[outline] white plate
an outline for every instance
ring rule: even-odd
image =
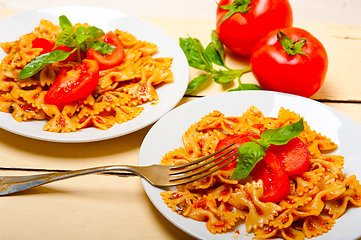
[[[252,105],[256,107],[263,112],[264,116],[271,116],[276,117],[279,109],[283,107],[299,114],[304,117],[312,129],[330,138],[340,146],[333,154],[343,155],[345,159],[345,165],[343,171],[349,175],[355,174],[360,181],[361,177],[361,126],[353,120],[341,113],[321,103],[302,97],[280,93],[261,91],[244,91],[242,92],[231,92],[214,95],[192,101],[178,107],[167,114],[156,123],[147,134],[141,147],[139,158],[139,165],[158,164],[165,153],[183,146],[181,137],[188,127],[198,121],[204,116],[215,110],[219,110],[227,116],[240,116]],[[145,191],[156,208],[170,221],[178,227],[194,237],[207,240],[218,239],[226,240],[243,239],[252,239],[253,234],[248,234],[243,223],[238,224],[233,230],[227,233],[212,235],[206,228],[205,223],[192,220],[181,216],[174,212],[164,204],[160,194],[164,189],[154,187],[144,180],[142,180]],[[338,219],[332,230],[316,239],[323,239],[332,240],[339,239],[346,240],[361,237],[361,208],[349,208],[344,216]],[[240,234],[234,233],[238,229]]]
[[[118,29],[126,31],[135,36],[140,40],[146,41],[157,44],[160,50],[153,57],[171,57],[174,59],[171,69],[174,75],[174,82],[157,88],[157,92],[159,96],[159,101],[153,105],[149,103],[142,105],[145,109],[138,117],[128,122],[120,124],[116,124],[109,130],[101,130],[94,128],[83,129],[77,132],[59,134],[42,131],[45,121],[32,121],[20,123],[14,120],[10,114],[0,112],[0,127],[11,132],[28,137],[42,140],[58,142],[87,142],[108,139],[128,134],[143,128],[155,122],[166,113],[175,107],[184,95],[189,79],[189,67],[185,56],[178,43],[162,30],[156,26],[140,18],[128,14],[113,10],[93,7],[79,6],[61,6],[57,7],[41,8],[15,14],[0,20],[0,32],[5,33],[0,35],[0,42],[7,42],[16,40],[23,35],[32,32],[38,25],[41,19],[48,20],[55,24],[58,24],[58,17],[65,14],[73,24],[78,23],[88,23],[93,26],[100,28],[105,32],[112,30]],[[1,48],[0,53],[0,59],[5,58],[6,54]]]

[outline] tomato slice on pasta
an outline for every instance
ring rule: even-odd
[[[124,47],[120,40],[113,31],[109,31],[109,32],[102,36],[99,40],[103,41],[116,47],[116,49],[112,52],[111,53],[106,55],[102,55],[96,51],[92,48],[90,48],[87,52],[87,58],[89,59],[96,60],[99,64],[99,69],[102,70],[109,69],[119,65],[123,60],[125,56],[124,51]]]
[[[300,138],[292,138],[287,144],[283,145],[271,145],[268,150],[275,154],[282,163],[285,170],[290,177],[301,174],[307,171],[309,171],[310,167],[310,161],[309,152],[307,147]]]
[[[47,93],[44,98],[45,102],[52,104],[61,104],[68,103],[87,97],[96,87],[98,83],[99,79],[99,74],[98,63],[93,60],[84,60],[82,64],[68,71],[67,67],[62,69]]]
[[[262,179],[263,183],[263,188],[264,190],[262,198],[260,200],[264,202],[270,202],[277,203],[279,202],[288,196],[290,189],[290,183],[289,178],[280,161],[276,156],[276,155],[269,151],[266,151],[266,154],[264,158],[256,164],[255,168],[252,170],[252,174],[256,180]]]

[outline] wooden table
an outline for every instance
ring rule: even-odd
[[[32,189],[25,192],[0,198],[0,240],[36,239],[40,240],[57,239],[183,239],[194,239],[177,228],[159,213],[149,200],[143,189],[140,179],[136,177],[122,178],[107,176],[92,175],[54,183]],[[73,144],[45,142],[19,136],[0,129],[0,148],[1,156],[0,167],[25,168],[77,169],[94,166],[116,164],[132,164],[137,165],[140,146],[150,126],[137,132],[122,137],[98,142]],[[307,29],[323,42],[328,52],[330,65],[325,84],[312,98],[328,105],[342,112],[361,124],[361,62],[360,58],[361,48],[361,26],[354,26],[301,24],[294,25]],[[215,24],[214,20],[146,17],[145,19],[157,25],[170,35],[178,42],[179,37],[191,36],[198,39],[205,45],[210,42],[210,31],[214,28]],[[185,96],[179,104],[201,97],[225,91],[219,84],[209,83],[206,88],[201,90],[190,96]],[[248,65],[248,59],[229,54],[227,60],[228,65],[233,68],[241,68]],[[256,82],[251,73],[243,76],[243,82]],[[17,11],[0,10],[0,19]],[[191,79],[200,73],[192,68],[189,73]],[[11,174],[16,172],[0,171],[1,175]]]

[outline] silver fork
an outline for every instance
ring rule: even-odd
[[[96,173],[117,172],[131,172],[145,179],[154,186],[159,187],[166,187],[180,185],[189,183],[207,176],[234,161],[235,159],[225,162],[236,154],[236,153],[226,156],[236,149],[236,148],[229,149],[233,144],[232,144],[220,150],[191,162],[179,165],[169,166],[158,165],[142,166],[118,165],[107,166],[68,171],[55,173],[41,174],[25,176],[0,176],[0,195],[6,195],[49,183],[52,182],[79,176]],[[220,153],[228,149],[229,150],[221,155]],[[218,154],[220,156],[213,157]]]

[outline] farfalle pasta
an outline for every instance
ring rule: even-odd
[[[204,178],[185,185],[177,186],[177,190],[170,190],[161,193],[163,200],[172,210],[185,217],[206,222],[206,227],[211,233],[216,234],[232,231],[232,227],[240,221],[244,222],[247,231],[254,233],[255,239],[264,239],[278,237],[286,239],[302,239],[316,237],[331,230],[336,220],[344,214],[350,204],[357,207],[361,207],[361,186],[355,175],[347,176],[342,172],[344,161],[342,156],[322,153],[326,150],[331,151],[338,147],[332,140],[312,130],[305,120],[304,122],[304,130],[298,137],[307,145],[310,155],[310,169],[305,172],[290,179],[290,192],[288,196],[278,203],[264,202],[260,200],[263,194],[263,181],[254,179],[251,174],[245,179],[239,180],[231,179],[234,168],[220,170]],[[205,116],[198,122],[190,126],[182,137],[184,146],[169,152],[165,154],[161,161],[160,165],[175,165],[185,163],[214,152],[218,141],[230,135],[239,135],[247,133],[259,134],[265,130],[281,127],[298,121],[301,116],[289,110],[281,108],[277,117],[266,117],[256,108],[252,106],[240,117],[227,117],[219,111],[212,112]]]
[[[76,61],[66,62],[62,61],[49,64],[36,75],[22,79],[18,78],[20,71],[30,62],[40,55],[42,48],[33,48],[32,41],[36,38],[43,38],[55,42],[62,29],[58,26],[46,20],[42,20],[33,32],[20,37],[17,41],[1,43],[1,47],[8,55],[0,62],[0,111],[11,114],[15,120],[19,122],[37,120],[46,120],[43,130],[58,133],[67,133],[77,131],[82,128],[95,127],[104,130],[111,128],[115,123],[120,124],[136,118],[144,109],[141,105],[147,102],[158,101],[159,97],[156,90],[156,86],[173,82],[173,74],[171,70],[173,58],[157,58],[151,57],[158,51],[158,46],[152,43],[139,40],[129,33],[117,29],[113,31],[123,44],[125,56],[123,62],[118,66],[99,71],[99,82],[95,90],[87,97],[62,106],[49,104],[43,99],[58,75],[61,68],[65,66],[73,68],[80,64]],[[88,27],[88,24],[75,24],[73,28]]]

